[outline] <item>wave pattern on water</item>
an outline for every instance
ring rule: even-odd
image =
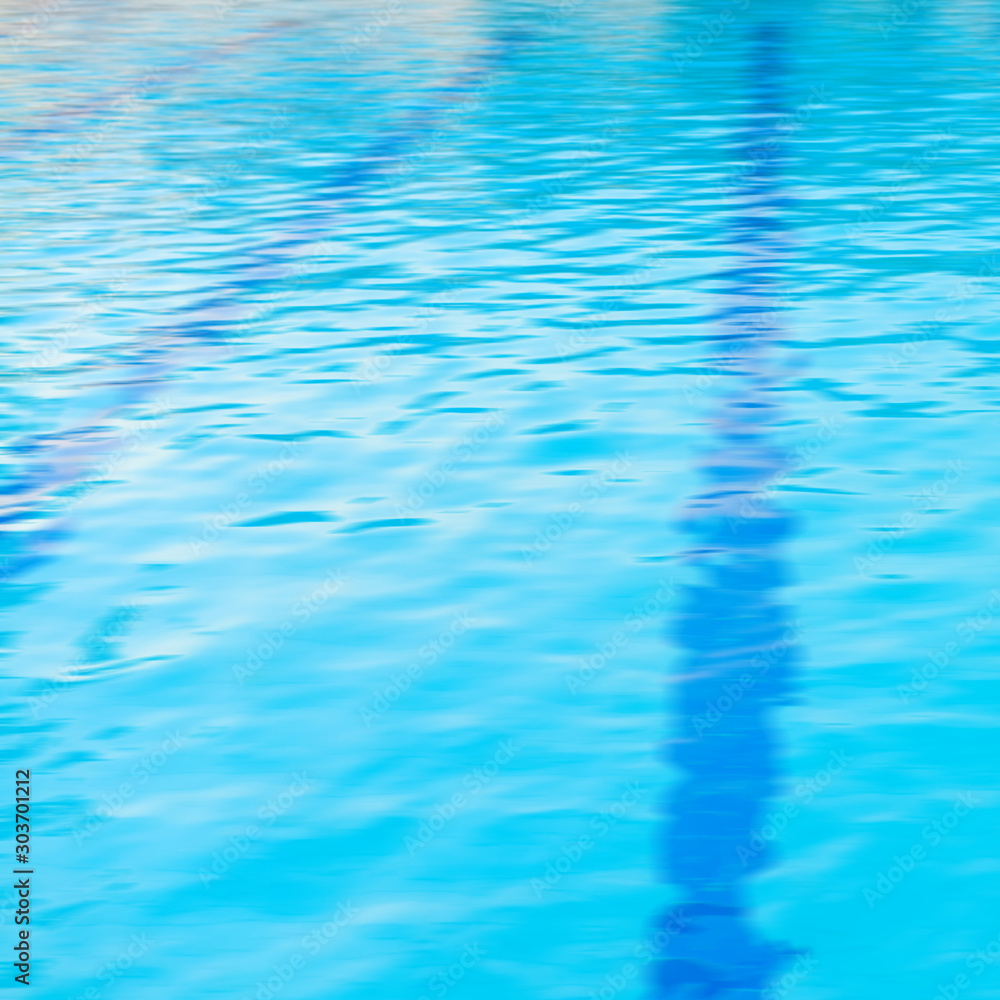
[[[38,770],[38,996],[269,1000],[470,998],[775,1000],[929,1000],[996,939],[996,622],[997,364],[996,11],[974,0],[927,0],[902,17],[888,0],[821,4],[492,0],[286,0],[279,13],[248,3],[44,3],[34,25],[3,11],[12,95],[2,117],[9,248],[0,386],[2,650],[8,759]],[[898,883],[898,863],[917,845],[927,853]]]

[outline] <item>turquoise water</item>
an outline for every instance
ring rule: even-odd
[[[3,15],[10,93],[3,119],[7,219],[3,588],[8,767],[33,770],[32,987],[54,998],[638,998],[1000,998],[994,664],[1000,591],[995,565],[997,274],[995,5],[974,2],[506,4],[427,0],[367,6],[293,1],[273,9],[226,0],[216,5],[50,5]],[[11,889],[1,901],[5,948],[15,937]]]

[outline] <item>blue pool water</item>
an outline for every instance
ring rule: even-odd
[[[675,1000],[1000,998],[996,671],[1000,582],[996,572],[997,137],[999,11],[988,2],[508,2],[392,0],[382,3],[57,4],[3,13],[9,94],[1,124],[10,253],[5,276],[3,589],[8,771],[30,766],[33,778],[32,984],[37,998],[102,998]],[[13,888],[0,893],[4,947],[15,939]]]

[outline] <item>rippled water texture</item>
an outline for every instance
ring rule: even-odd
[[[418,0],[71,4],[3,7],[7,92],[0,129],[8,239],[1,416],[5,439],[1,563],[8,767],[33,770],[32,988],[37,999],[452,1000],[949,1000],[1000,997],[997,657],[997,198],[1000,9],[972,0],[651,2]],[[1,890],[4,949],[15,940],[14,889]]]

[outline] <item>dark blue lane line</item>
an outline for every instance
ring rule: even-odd
[[[779,413],[774,401],[774,365],[768,355],[779,333],[774,314],[777,278],[786,255],[782,240],[781,131],[777,124],[785,112],[782,31],[776,24],[757,27],[751,71],[753,104],[740,159],[748,164],[734,190],[733,245],[742,260],[727,274],[726,302],[714,318],[717,331],[710,338],[719,364],[722,400],[714,416],[715,439],[700,464],[706,490],[688,501],[681,526],[693,539],[686,557],[695,581],[682,586],[672,639],[681,652],[678,675],[670,680],[673,735],[668,757],[683,775],[672,792],[664,841],[667,879],[679,890],[680,902],[656,924],[671,937],[655,967],[654,995],[663,1000],[758,1000],[762,989],[794,952],[792,948],[760,938],[747,907],[747,880],[769,862],[768,854],[748,851],[752,835],[764,825],[779,784],[773,711],[790,697],[795,673],[797,637],[780,593],[789,580],[782,547],[794,531],[793,517],[775,504],[767,487],[783,470],[782,458],[769,439]]]
[[[250,311],[242,301],[246,294],[267,289],[298,273],[295,265],[329,237],[339,215],[365,193],[365,188],[408,153],[454,105],[511,60],[532,36],[517,27],[506,27],[465,67],[423,99],[399,122],[375,137],[355,160],[334,170],[303,205],[296,230],[245,250],[250,262],[206,296],[185,309],[178,322],[149,330],[117,365],[118,373],[100,384],[106,389],[115,388],[116,398],[82,425],[58,434],[29,435],[7,446],[7,452],[29,457],[33,464],[0,487],[6,510],[0,514],[8,523],[46,515],[49,491],[73,483],[93,460],[114,446],[107,422],[162,388],[169,374],[194,361],[203,362],[205,349],[225,343],[233,326]],[[61,529],[52,529],[50,516],[44,530],[4,530],[0,551],[0,578],[9,577],[40,561],[34,540],[58,538]]]

